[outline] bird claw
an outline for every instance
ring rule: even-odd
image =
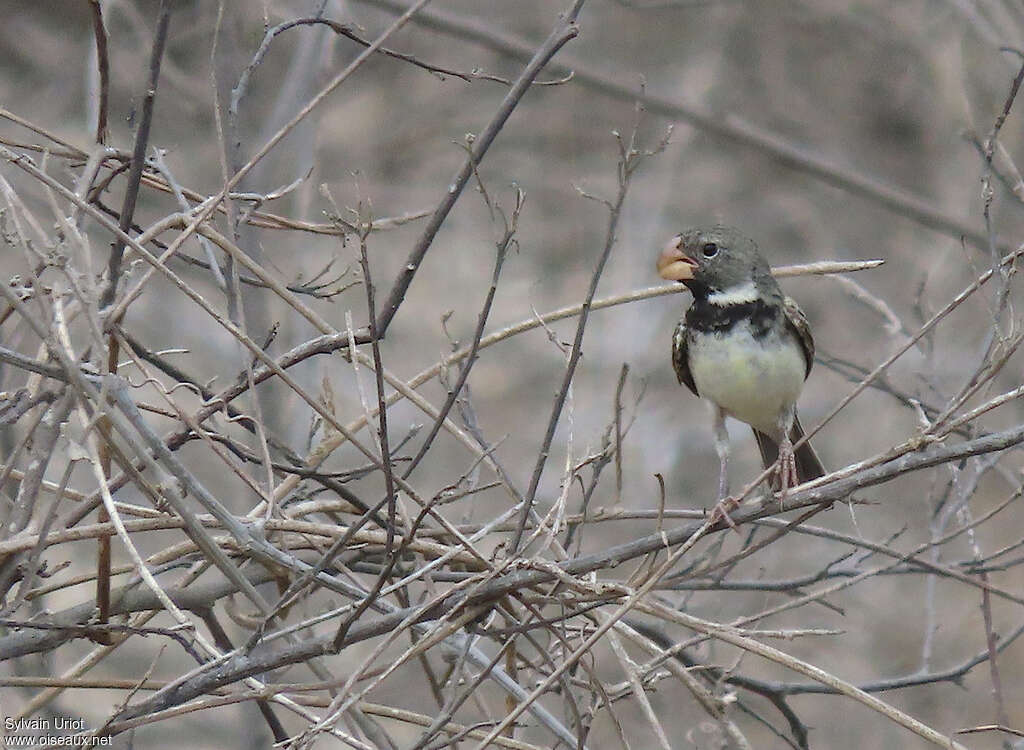
[[[778,488],[778,503],[783,506],[790,488],[800,484],[800,480],[798,475],[796,457],[791,445],[787,441],[780,446],[779,455],[774,472]]]
[[[719,501],[713,509],[709,520],[713,524],[723,520],[732,530],[739,534],[739,530],[736,524],[729,515],[729,510],[735,510],[739,508],[739,502],[736,498],[730,497],[725,497]]]

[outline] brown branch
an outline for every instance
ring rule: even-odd
[[[513,553],[519,553],[523,534],[530,516],[542,476],[563,408],[569,393],[582,352],[582,343],[591,308],[603,271],[616,240],[616,231],[631,179],[646,154],[637,150],[635,141],[638,132],[641,109],[636,105],[637,119],[628,142],[624,143],[619,135],[620,159],[618,165],[618,189],[614,201],[605,203],[609,212],[604,245],[590,278],[589,286],[580,310],[574,339],[567,360],[561,386],[556,395],[527,491],[524,497],[517,527],[510,546]]]
[[[508,119],[540,72],[566,43],[577,36],[578,28],[575,23],[576,13],[570,13],[552,32],[544,43],[533,52],[525,68],[507,93],[495,114],[480,134],[475,137],[469,155],[461,168],[449,183],[444,196],[429,220],[423,232],[411,251],[405,264],[381,309],[376,326],[379,335],[384,336],[405,295],[437,234],[470,178]]]
[[[943,210],[919,197],[840,163],[835,159],[795,145],[777,134],[747,122],[734,115],[723,115],[695,105],[646,92],[638,97],[634,77],[624,80],[599,72],[580,60],[564,57],[550,67],[554,73],[573,73],[573,82],[615,100],[631,103],[638,100],[649,112],[675,120],[681,120],[727,143],[748,147],[795,170],[868,200],[931,229],[957,238],[964,237],[977,247],[988,247],[987,235],[967,222],[950,217]],[[414,20],[417,24],[454,37],[468,40],[518,60],[525,60],[532,49],[527,41],[465,14],[434,9],[423,12]],[[393,13],[400,13],[405,7],[397,0],[357,0],[362,3],[384,8]]]
[[[118,716],[118,722],[176,705],[243,678],[315,657],[326,656],[355,643],[392,632],[411,616],[418,622],[450,616],[457,610],[498,600],[517,591],[557,580],[554,569],[567,576],[581,576],[598,570],[614,568],[625,561],[661,551],[689,540],[707,524],[697,523],[655,534],[552,566],[537,566],[505,574],[468,591],[459,591],[442,598],[432,606],[396,610],[373,621],[353,623],[342,644],[333,644],[333,634],[313,637],[300,643],[283,647],[261,644],[246,652],[236,652],[214,670],[205,670],[165,691],[126,710]],[[787,499],[787,509],[827,504],[846,497],[855,490],[885,482],[907,473],[975,455],[1003,450],[1024,443],[1024,425],[1004,432],[956,445],[938,445],[894,460],[825,486],[795,491]],[[773,503],[731,517],[737,525],[769,515],[778,510]],[[723,531],[731,528],[723,521],[717,521],[708,531]],[[0,638],[0,659],[3,655],[3,642]],[[119,731],[115,722],[110,731]]]
[[[97,118],[95,134],[95,142],[103,145],[107,140],[110,78],[108,48],[108,38],[104,22],[101,3],[97,0],[90,0],[89,4],[93,22],[93,30],[97,55],[97,71],[99,79],[99,99],[97,105]]]
[[[145,163],[145,155],[148,147],[161,64],[163,57],[168,33],[171,10],[169,0],[161,0],[150,58],[148,79],[134,145],[119,225],[122,232],[127,232],[131,226]],[[111,305],[116,295],[125,243],[116,238],[108,263],[108,274],[107,285],[100,297],[99,304],[101,309]]]

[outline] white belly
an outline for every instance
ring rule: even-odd
[[[792,340],[782,340],[776,336],[770,335],[760,340],[753,338],[747,325],[737,324],[729,334],[696,334],[689,339],[689,358],[691,374],[700,396],[714,402],[728,414],[769,435],[778,436],[781,421],[796,402],[805,380],[806,364],[801,347]]]

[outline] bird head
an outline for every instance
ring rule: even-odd
[[[657,268],[661,278],[682,282],[698,296],[706,296],[710,294],[725,294],[732,290],[751,289],[765,283],[765,279],[770,279],[770,269],[759,253],[755,242],[732,227],[717,225],[709,228],[693,228],[673,237],[666,244],[657,261]]]

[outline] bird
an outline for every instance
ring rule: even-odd
[[[720,463],[718,505],[727,521],[729,439],[725,421],[728,415],[751,426],[766,469],[772,468],[772,488],[779,491],[780,504],[791,487],[824,475],[826,470],[807,440],[794,451],[793,446],[805,436],[796,412],[796,403],[813,364],[814,344],[808,320],[794,300],[784,295],[755,242],[735,228],[719,224],[687,230],[669,239],[656,262],[660,277],[687,285],[694,299],[672,334],[672,363],[679,382],[713,405],[716,452]]]

